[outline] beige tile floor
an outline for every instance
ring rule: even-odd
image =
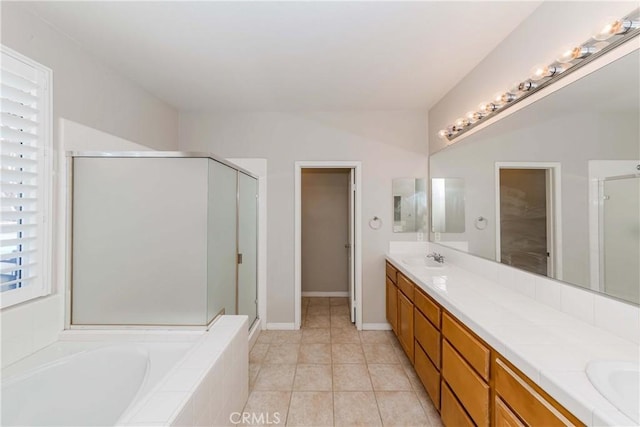
[[[262,331],[250,353],[250,394],[244,412],[257,415],[253,422],[259,422],[262,413],[262,424],[296,426],[441,426],[440,418],[393,333],[389,331],[358,331],[349,320],[347,298],[303,298],[302,306],[303,322],[300,331]],[[277,411],[279,422],[275,424]]]

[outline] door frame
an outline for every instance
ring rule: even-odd
[[[355,247],[353,261],[356,317],[355,323],[358,330],[362,330],[362,247],[361,220],[362,205],[361,201],[362,187],[362,165],[360,161],[296,161],[294,166],[295,186],[294,193],[295,215],[294,260],[294,329],[300,329],[301,325],[302,283],[301,277],[302,239],[301,227],[302,221],[302,169],[313,168],[323,169],[334,168],[353,169],[355,176],[355,191],[354,242]]]
[[[497,262],[501,262],[500,189],[500,169],[541,169],[549,171],[547,177],[551,182],[546,183],[551,194],[547,194],[547,217],[552,219],[553,223],[547,229],[547,234],[549,238],[551,250],[551,255],[548,260],[551,264],[550,269],[551,273],[549,277],[562,281],[563,273],[562,250],[562,223],[561,186],[561,162],[495,162],[495,178],[494,182],[495,188],[495,253]]]

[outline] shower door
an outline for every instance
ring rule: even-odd
[[[638,218],[640,218],[640,177],[635,176],[607,178],[602,185],[601,238],[601,279],[604,284],[604,291],[608,294],[637,304],[640,300],[640,244],[640,231],[638,227]]]
[[[249,326],[253,324],[257,317],[257,233],[258,183],[256,179],[239,171],[238,176],[238,297],[238,314],[249,316]]]
[[[207,266],[207,323],[211,322],[215,316],[223,312],[227,315],[236,315],[236,264],[237,244],[236,240],[237,220],[237,170],[214,160],[209,160],[208,176],[209,180],[208,193],[208,218],[207,237],[208,241]]]

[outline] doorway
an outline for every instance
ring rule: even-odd
[[[302,214],[301,223],[302,297],[349,297],[350,252],[351,244],[349,221],[351,204],[349,199],[351,195],[350,186],[352,169],[314,168],[302,168],[301,192]]]
[[[555,278],[561,278],[560,221],[559,181],[560,177],[559,164],[541,163],[496,163],[496,261],[533,273]]]
[[[351,322],[360,330],[362,321],[361,304],[361,261],[360,214],[361,210],[360,191],[361,167],[359,162],[296,162],[295,167],[295,318],[294,330],[301,327],[302,297],[347,297]]]

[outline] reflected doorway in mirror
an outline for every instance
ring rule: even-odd
[[[558,279],[562,276],[561,249],[560,175],[560,163],[522,162],[496,162],[495,169],[496,199],[496,261],[534,273]]]

